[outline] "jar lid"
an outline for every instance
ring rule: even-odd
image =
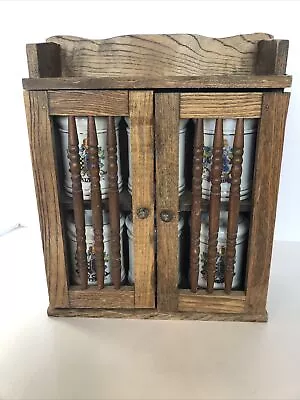
[[[95,117],[95,119],[96,129],[97,133],[105,133],[107,130],[107,117]],[[88,121],[87,117],[75,117],[77,132],[86,134],[87,132],[87,121]],[[55,120],[60,128],[65,131],[68,131],[68,117],[56,117]],[[117,129],[117,127],[119,123],[121,118],[119,117],[115,117],[115,125]]]

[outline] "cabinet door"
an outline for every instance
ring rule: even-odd
[[[59,308],[114,309],[155,308],[154,265],[154,180],[153,95],[152,91],[66,90],[24,92],[35,182],[41,227],[51,311]],[[122,175],[128,166],[123,169],[124,159],[128,161],[131,152],[131,167],[132,197],[127,188],[127,178]],[[130,133],[130,144],[128,145],[125,121],[122,132],[117,125],[117,117],[129,117]],[[124,221],[132,212],[131,243],[128,238]],[[131,269],[131,281],[129,283],[126,268],[126,259]],[[132,248],[132,256],[128,261],[128,248]]]
[[[265,318],[265,310],[281,157],[285,121],[289,97],[288,93],[237,92],[231,93],[155,93],[156,195],[157,213],[157,309],[167,312],[179,311],[184,312],[240,314],[252,314],[258,319]],[[179,137],[180,119],[190,119],[191,130],[186,132],[185,149],[181,148]],[[179,196],[179,183],[180,155],[185,152],[185,192]],[[185,224],[181,239],[179,233],[179,218],[182,214]]]

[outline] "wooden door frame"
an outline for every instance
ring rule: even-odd
[[[158,309],[167,312],[192,312],[228,314],[228,318],[241,319],[242,314],[246,320],[265,321],[267,317],[266,306],[276,209],[285,124],[290,94],[276,91],[267,93],[262,92],[190,93],[155,93],[155,107],[156,122],[155,126],[156,144],[157,194],[158,280]],[[174,218],[172,222],[167,224],[160,220],[161,208],[168,208],[178,216],[178,163],[171,160],[178,160],[178,131],[180,118],[260,118],[254,168],[252,204],[247,263],[246,269],[247,273],[245,291],[238,291],[228,295],[216,290],[210,296],[203,289],[193,293],[189,290],[178,289],[178,242],[177,229],[178,219]]]
[[[154,202],[153,183],[154,165],[153,154],[154,150],[153,137],[153,91],[137,92],[130,92],[126,90],[92,90],[82,91],[55,90],[53,91],[24,91],[24,96],[31,153],[35,185],[41,229],[47,280],[49,291],[49,314],[54,315],[56,309],[68,308],[77,309],[118,309],[155,308],[154,265]],[[147,219],[138,219],[133,211],[133,228],[135,232],[133,239],[133,244],[135,263],[135,277],[136,283],[134,287],[124,286],[118,291],[109,286],[99,291],[94,287],[89,287],[85,290],[69,285],[67,270],[67,253],[65,244],[66,239],[62,214],[62,206],[55,151],[55,134],[51,118],[55,115],[98,116],[130,116],[132,120],[131,129],[132,175],[133,186],[137,186],[139,190],[133,189],[132,202],[133,210],[143,206],[149,208],[149,215]],[[145,168],[134,167],[143,164]]]

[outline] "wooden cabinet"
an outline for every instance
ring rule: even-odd
[[[46,43],[26,45],[30,78],[23,80],[25,103],[50,302],[48,314],[52,316],[104,316],[150,318],[177,318],[255,321],[267,320],[266,305],[283,140],[289,97],[283,90],[291,85],[291,77],[285,74],[288,42],[275,40],[268,34],[253,34],[221,39],[215,39],[192,35],[158,35],[126,36],[99,41],[92,41],[69,37],[51,37]],[[242,259],[238,261],[239,220],[241,216],[249,222]],[[220,226],[225,214],[225,241],[219,254]],[[249,168],[249,189],[242,197],[243,173]],[[254,144],[248,148],[247,123],[253,123]],[[237,286],[233,286],[238,262],[243,276]],[[70,220],[74,227],[75,254],[70,243]],[[183,119],[186,126],[184,140],[179,140],[179,130]],[[123,223],[132,216],[132,236]],[[62,142],[60,120],[64,121],[66,142]],[[207,236],[205,256],[201,249],[205,228]],[[184,173],[184,191],[179,190],[180,173]],[[66,191],[65,180],[67,173],[70,179],[70,192]],[[199,274],[207,282],[205,287],[199,285]],[[64,167],[63,157],[69,158],[69,168]],[[230,125],[232,143],[226,143]],[[86,215],[92,216],[88,231]],[[206,214],[207,230],[202,221]],[[203,182],[206,170],[205,197]],[[103,172],[99,152],[103,158]]]

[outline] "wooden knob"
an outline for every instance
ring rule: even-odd
[[[162,210],[160,214],[160,216],[161,220],[165,222],[169,222],[173,219],[173,215],[174,215],[172,211],[168,210]]]
[[[149,215],[149,209],[147,208],[142,207],[137,209],[137,214],[138,218],[142,219],[146,219]]]

